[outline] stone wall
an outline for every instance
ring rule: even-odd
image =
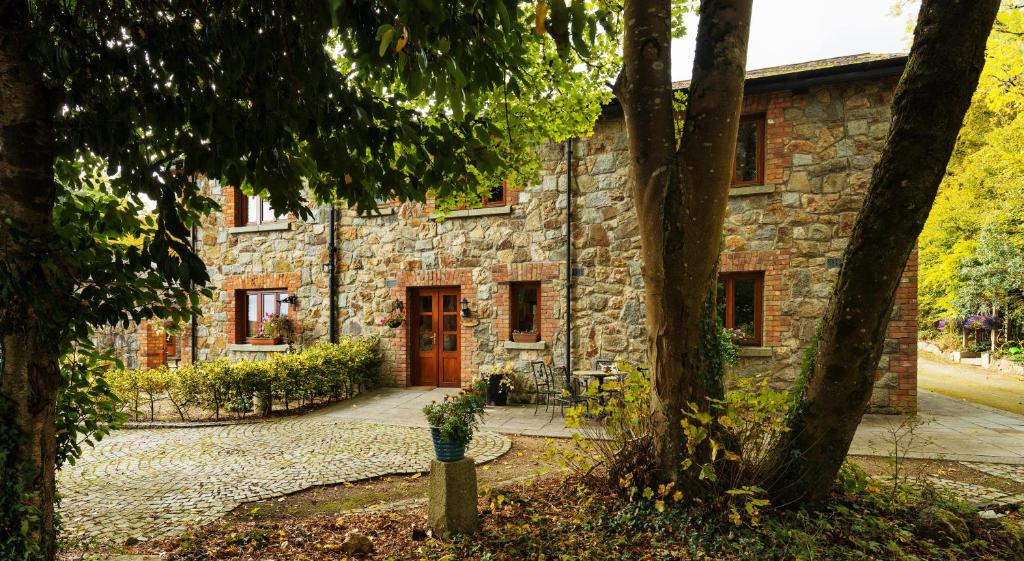
[[[628,153],[622,116],[609,110],[590,138],[574,142],[572,271],[566,270],[566,157],[563,143],[541,147],[543,169],[537,183],[511,193],[507,206],[457,211],[438,218],[430,204],[411,203],[385,208],[379,216],[360,216],[353,210],[338,211],[338,326],[341,334],[380,334],[396,385],[409,384],[408,328],[390,329],[378,323],[397,301],[406,302],[412,289],[423,286],[459,287],[472,312],[461,324],[462,380],[469,381],[483,369],[510,360],[526,373],[532,360],[564,365],[566,279],[572,279],[572,355],[574,368],[591,368],[596,359],[645,359],[643,288],[636,219],[627,188]],[[826,305],[846,245],[889,126],[893,79],[815,87],[803,92],[782,91],[748,96],[744,112],[766,116],[764,184],[733,189],[724,234],[723,272],[764,272],[763,347],[745,350],[741,374],[766,373],[781,387],[797,377],[801,358]],[[311,221],[290,220],[266,230],[232,227],[235,191],[210,182],[207,190],[225,209],[201,229],[200,254],[209,267],[214,295],[199,323],[199,358],[258,356],[253,348],[237,344],[233,324],[235,291],[244,288],[285,288],[300,299],[292,312],[300,328],[299,346],[327,339],[327,209],[317,209]],[[916,395],[916,254],[909,264],[898,293],[873,400],[875,409],[914,408]],[[531,346],[509,343],[509,282],[540,281],[543,342]]]

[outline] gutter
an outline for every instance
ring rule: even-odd
[[[190,364],[195,364],[197,359],[197,316],[194,310],[190,314]],[[193,254],[196,250],[197,230],[196,225],[194,223],[191,228],[191,241]],[[193,283],[190,282],[190,289],[194,288]]]
[[[337,343],[338,339],[336,320],[337,316],[336,257],[336,209],[333,203],[331,203],[329,215],[329,237],[328,248],[329,254],[328,267],[329,315],[329,339],[330,343]]]
[[[565,144],[567,167],[566,173],[567,181],[566,190],[567,196],[566,203],[566,280],[565,311],[566,323],[565,352],[566,376],[571,378],[572,366],[572,296],[573,280],[572,257],[572,201],[573,193],[572,189],[573,179],[573,138],[568,138]]]

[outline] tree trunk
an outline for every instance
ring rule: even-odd
[[[9,2],[0,9],[0,184],[0,291],[0,352],[3,358],[0,373],[0,399],[5,419],[13,423],[18,437],[16,442],[0,442],[8,461],[4,468],[3,481],[21,480],[26,494],[19,500],[39,515],[30,519],[28,541],[38,546],[44,559],[51,559],[55,556],[54,513],[55,467],[55,417],[56,395],[61,383],[54,333],[41,330],[47,319],[37,304],[61,293],[42,264],[45,255],[52,257],[50,245],[52,236],[51,219],[55,198],[53,137],[53,108],[39,68],[29,60],[24,7],[21,2]],[[5,511],[18,498],[0,497]]]
[[[624,109],[631,161],[630,178],[639,223],[645,292],[648,359],[652,369],[652,411],[656,470],[662,480],[679,481],[685,441],[680,423],[683,409],[691,402],[707,407],[706,397],[722,395],[722,375],[715,309],[718,261],[742,97],[752,0],[706,0],[702,2],[693,75],[681,141],[675,140],[670,50],[671,32],[671,0],[626,0],[624,11],[623,69],[614,90]]]
[[[875,167],[864,206],[858,216],[816,344],[815,354],[804,379],[802,399],[791,417],[791,427],[777,453],[776,478],[771,490],[778,505],[811,502],[825,498],[847,453],[870,398],[896,290],[907,261],[930,210],[984,63],[985,44],[999,5],[999,0],[925,0],[922,4],[909,61],[894,95],[892,125],[879,162]]]

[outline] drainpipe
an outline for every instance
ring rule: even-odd
[[[195,365],[197,358],[197,316],[194,310],[190,314],[190,363]],[[193,254],[196,251],[197,227],[194,223],[191,228],[191,240]],[[190,289],[194,288],[193,282],[192,284],[190,280]]]
[[[337,313],[336,260],[336,208],[332,202],[330,209],[329,216],[329,241],[328,246],[329,256],[328,269],[329,277],[328,281],[329,299],[329,341],[336,344],[338,339],[336,321]]]
[[[572,367],[572,360],[571,356],[572,348],[572,293],[573,281],[572,258],[572,199],[573,193],[572,189],[573,177],[573,139],[566,139],[566,154],[567,168],[566,175],[567,179],[566,230],[566,279],[565,312],[566,327],[565,348],[566,377],[571,377]]]

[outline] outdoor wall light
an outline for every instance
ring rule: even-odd
[[[298,297],[293,294],[279,300],[279,303],[286,303],[290,305],[296,305],[298,301]]]
[[[471,311],[469,307],[469,301],[464,297],[460,302],[462,307],[461,312],[461,316],[465,318],[471,316]]]

